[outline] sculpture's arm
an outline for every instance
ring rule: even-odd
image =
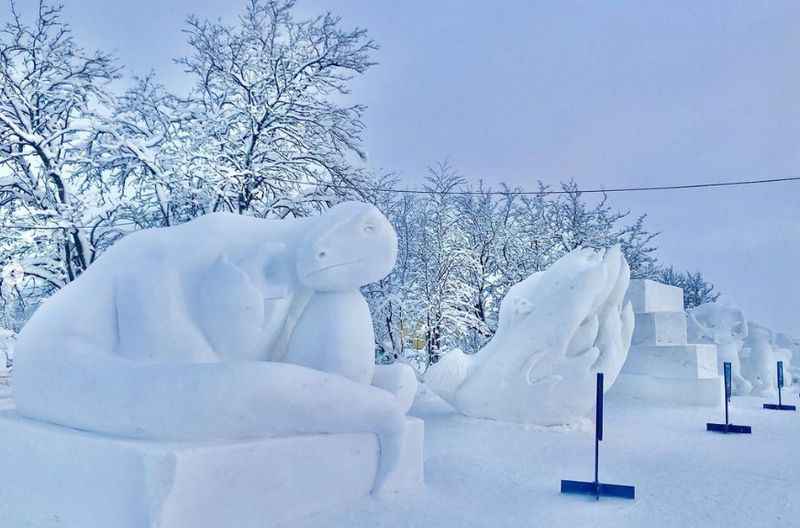
[[[401,450],[405,419],[403,410],[394,395],[376,387],[355,383],[345,378],[295,365],[263,362],[187,363],[140,363],[91,352],[88,343],[61,343],[59,353],[47,354],[41,359],[31,352],[21,356],[14,375],[15,398],[21,415],[70,427],[118,436],[167,441],[202,440],[235,440],[258,436],[306,433],[338,433],[371,432],[378,434],[381,450],[380,474],[377,483],[396,466]]]

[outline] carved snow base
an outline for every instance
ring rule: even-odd
[[[3,526],[33,526],[45,528],[216,528],[227,526],[242,528],[262,528],[358,499],[369,494],[376,474],[379,446],[374,434],[309,435],[259,439],[234,443],[196,444],[167,444],[116,439],[18,418],[13,410],[0,411],[0,474],[5,485],[0,486],[0,518]],[[417,418],[408,418],[406,443],[398,474],[390,478],[384,493],[412,492],[423,487],[423,451],[424,423]]]
[[[721,407],[725,384],[718,372],[716,345],[687,344],[687,321],[683,306],[683,294],[682,289],[648,280],[632,280],[627,295],[635,309],[635,327],[630,350],[620,375],[610,390],[610,394],[618,394],[657,403]]]
[[[628,374],[649,375],[661,378],[696,379],[719,378],[717,360],[717,346],[707,344],[685,344],[683,345],[644,345],[632,347],[623,369],[623,373]]]
[[[723,400],[724,386],[722,378],[718,376],[714,378],[697,379],[659,378],[647,375],[627,374],[623,372],[618,377],[610,392],[615,395],[624,396],[661,404],[671,404],[689,406],[704,406],[721,408]]]

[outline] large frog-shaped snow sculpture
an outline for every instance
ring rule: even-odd
[[[753,385],[741,375],[741,362],[740,357],[744,341],[748,334],[748,324],[742,311],[729,300],[721,301],[703,304],[687,311],[687,321],[688,339],[690,343],[708,343],[717,345],[717,352],[719,372],[723,373],[723,363],[731,362],[733,395],[745,395],[750,393]]]
[[[373,206],[354,202],[337,205],[317,218],[267,220],[229,214],[212,214],[176,227],[140,231],[119,241],[80,277],[44,303],[21,332],[17,348],[17,362],[13,380],[18,412],[25,416],[74,428],[123,437],[169,441],[234,440],[275,434],[373,432],[380,438],[381,458],[376,487],[397,465],[409,402],[376,385],[397,391],[416,381],[406,366],[386,367],[375,377],[373,329],[370,314],[358,287],[384,277],[393,267],[397,250],[396,234],[387,219]]]
[[[564,256],[545,271],[535,274],[511,288],[501,303],[498,328],[491,341],[475,355],[470,356],[457,352],[447,354],[426,373],[426,384],[461,412],[470,416],[541,425],[558,425],[578,422],[590,412],[594,405],[596,372],[604,372],[606,390],[613,384],[627,356],[634,324],[633,309],[624,299],[629,281],[629,268],[618,246],[607,250],[579,249]]]

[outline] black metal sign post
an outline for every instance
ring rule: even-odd
[[[706,423],[707,431],[723,433],[725,434],[732,433],[738,433],[749,434],[752,432],[750,426],[744,425],[736,425],[729,423],[729,403],[732,392],[732,374],[730,362],[724,362],[723,366],[724,373],[725,395],[724,399],[725,409],[725,424],[713,423]]]
[[[796,406],[792,405],[788,405],[782,404],[782,400],[781,391],[784,385],[784,380],[783,361],[777,361],[777,375],[778,397],[778,404],[763,404],[763,408],[773,410],[796,411]]]
[[[599,480],[599,443],[603,438],[603,373],[597,373],[596,415],[595,453],[594,468],[594,481],[590,482],[566,480],[561,480],[561,493],[593,495],[598,501],[601,496],[617,497],[631,499],[635,499],[635,486],[630,486],[601,483]]]

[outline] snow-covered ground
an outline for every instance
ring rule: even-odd
[[[753,435],[724,435],[705,432],[706,421],[721,421],[723,417],[699,408],[667,408],[610,396],[606,404],[606,438],[601,447],[601,481],[636,485],[637,500],[601,499],[599,503],[590,498],[559,494],[560,478],[591,480],[593,465],[593,425],[588,422],[577,429],[549,429],[462,417],[424,389],[411,412],[426,419],[425,462],[426,488],[422,493],[390,499],[368,499],[293,522],[286,526],[301,528],[357,527],[546,527],[595,528],[658,527],[800,527],[800,413],[761,410],[762,398],[733,397],[732,422],[753,425]],[[786,392],[785,402],[799,404],[797,393]],[[0,407],[6,406],[10,400],[0,400]]]
[[[762,398],[734,397],[732,413],[734,423],[753,425],[753,434],[725,436],[704,431],[706,421],[721,421],[724,417],[700,408],[667,408],[609,396],[606,403],[605,439],[600,448],[600,475],[603,482],[636,485],[637,500],[603,499],[598,503],[589,498],[559,494],[560,479],[591,480],[593,468],[593,425],[571,430],[550,430],[458,416],[449,411],[443,402],[421,396],[412,411],[425,419],[426,432],[425,457],[426,490],[414,496],[380,501],[370,498],[337,510],[316,515],[291,525],[304,528],[353,527],[568,527],[573,528],[678,527],[748,527],[800,526],[800,413],[761,410]],[[786,393],[787,403],[800,403],[796,393]]]

